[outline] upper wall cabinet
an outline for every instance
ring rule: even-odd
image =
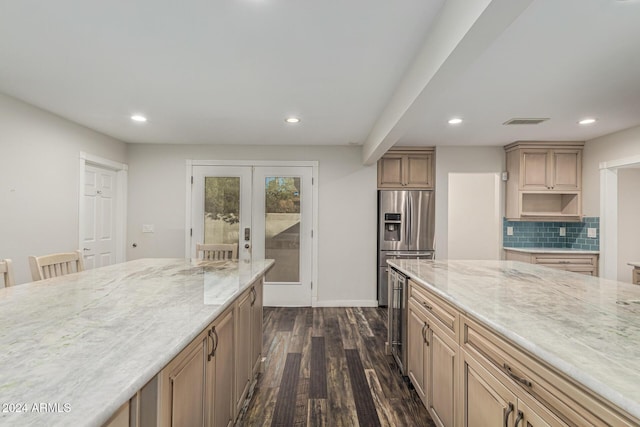
[[[506,217],[511,220],[551,221],[556,220],[563,221],[580,220],[582,213],[581,207],[582,154],[584,142],[516,142],[505,147],[508,177],[506,199]]]
[[[433,166],[434,152],[434,148],[412,147],[398,147],[390,149],[378,162],[378,188],[383,189],[434,189],[434,170]]]

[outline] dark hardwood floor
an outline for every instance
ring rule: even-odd
[[[265,364],[246,412],[236,425],[243,426],[324,426],[331,427],[372,426],[435,426],[418,396],[403,380],[391,356],[385,355],[384,348],[387,332],[387,310],[378,308],[264,308],[264,342]]]

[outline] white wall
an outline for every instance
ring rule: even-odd
[[[448,177],[450,173],[499,173],[505,170],[505,156],[503,147],[487,147],[457,146],[453,147],[437,146],[436,151],[436,242],[435,250],[437,259],[445,259],[449,258],[448,241],[448,196],[449,192],[448,185]],[[504,185],[502,185],[500,200],[500,219],[504,213]]]
[[[361,164],[361,147],[324,147],[197,145],[130,144],[128,148],[129,179],[128,222],[128,259],[148,257],[184,257],[185,220],[186,160],[248,160],[319,161],[319,229],[316,234],[319,246],[317,258],[319,268],[318,298],[319,305],[347,304],[370,304],[376,302],[376,166],[366,167]],[[154,224],[155,234],[141,234],[142,224]],[[135,241],[137,248],[131,247]]]
[[[81,151],[126,164],[126,147],[124,143],[7,96],[0,93],[0,216],[0,258],[11,258],[14,262],[17,284],[31,281],[27,256],[74,250],[78,248],[78,217],[79,155]]]
[[[640,223],[639,219],[640,207],[640,169],[618,169],[618,280],[626,282],[631,282],[632,276],[632,267],[627,265],[628,262],[640,262]]]
[[[600,162],[616,160],[640,155],[640,126],[625,130],[588,141],[585,144],[583,156],[583,212],[585,216],[600,216],[600,171],[599,166]]]
[[[449,192],[448,199],[448,258],[459,260],[493,260],[501,258],[502,250],[502,222],[503,202],[501,195],[503,184],[500,180],[500,173],[450,173],[448,179]]]

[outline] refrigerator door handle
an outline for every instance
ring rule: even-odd
[[[406,217],[406,221],[407,239],[406,239],[408,247],[411,247],[411,235],[412,231],[411,227],[412,221],[412,206],[411,199],[412,201],[411,192],[407,193]]]

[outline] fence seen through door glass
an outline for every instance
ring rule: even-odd
[[[205,177],[204,214],[204,243],[211,244],[236,244],[236,250],[239,242],[240,194],[240,177]]]
[[[276,260],[275,265],[266,275],[266,282],[300,282],[300,223],[301,219],[300,200],[300,177],[265,177],[265,258]]]

